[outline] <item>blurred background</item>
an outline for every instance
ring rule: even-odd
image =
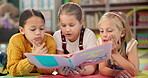
[[[8,42],[11,36],[16,33],[18,32],[18,18],[20,13],[26,9],[31,8],[37,9],[41,11],[45,17],[46,21],[46,32],[52,34],[57,30],[59,29],[58,24],[57,17],[57,13],[60,6],[65,3],[70,2],[74,2],[80,4],[83,10],[85,22],[85,24],[84,26],[89,28],[94,31],[98,39],[99,35],[99,31],[97,28],[97,23],[102,15],[106,12],[111,11],[121,11],[125,13],[126,13],[127,16],[132,30],[135,36],[139,43],[138,46],[138,51],[140,60],[143,59],[144,59],[144,61],[140,61],[142,66],[140,69],[144,69],[142,67],[143,67],[148,64],[148,59],[147,61],[148,55],[148,0],[0,0],[0,52],[6,52],[7,47],[9,42]],[[143,66],[142,64],[143,62]]]

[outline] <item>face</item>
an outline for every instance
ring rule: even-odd
[[[26,20],[26,25],[25,23],[24,28],[20,27],[20,31],[22,34],[23,32],[25,36],[30,43],[38,42],[39,43],[43,40],[45,31],[44,28],[45,28],[44,24],[45,24],[43,19],[39,17],[35,16],[32,17]]]
[[[122,33],[121,35],[122,31],[119,30],[115,24],[116,23],[113,23],[112,19],[107,19],[105,20],[101,23],[99,27],[100,33],[100,35],[103,41],[103,43],[107,43],[108,42],[110,37],[113,36],[115,37],[118,42],[121,38]]]
[[[82,27],[82,20],[80,21],[78,21],[74,15],[60,15],[60,28],[65,37],[70,41],[73,42],[76,40],[77,40],[78,37],[81,29]]]

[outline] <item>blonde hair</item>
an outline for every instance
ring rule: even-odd
[[[133,33],[131,31],[128,20],[126,16],[123,12],[108,12],[104,14],[101,18],[98,24],[98,28],[99,27],[101,23],[107,19],[111,19],[115,24],[120,31],[124,28],[125,28],[125,36],[121,38],[121,45],[123,46],[125,42],[128,43],[133,37],[134,39]]]
[[[113,20],[113,21],[116,25],[119,30],[123,30],[121,29],[125,28],[125,32],[126,30],[125,35],[122,40],[125,40],[123,41],[128,42],[134,37],[132,32],[131,31],[128,20],[126,16],[123,12],[108,12],[104,14],[101,18],[98,24],[99,27],[101,23],[107,19],[109,19]]]
[[[59,10],[58,13],[58,20],[60,23],[60,15],[65,15],[63,14],[70,15],[75,15],[76,19],[79,21],[81,21],[82,17],[82,11],[81,6],[77,4],[72,2],[68,2],[68,3],[62,5]]]

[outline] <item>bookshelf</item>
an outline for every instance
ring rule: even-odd
[[[57,0],[20,0],[19,3],[20,12],[21,12],[26,9],[30,9],[31,8],[40,10],[43,14],[45,18],[46,21],[45,24],[46,29],[44,30],[53,32],[56,30],[57,30],[58,26],[57,28],[57,15],[58,9],[60,6],[62,2],[63,1]]]
[[[9,40],[12,35],[18,32],[18,28],[17,30],[18,26],[17,28],[18,24],[16,23],[15,27],[14,25],[11,25],[11,27],[5,27],[2,23],[2,18],[3,18],[1,15],[0,20],[0,51],[4,52],[2,51],[5,49],[2,49],[7,47],[4,45],[7,45]],[[3,2],[1,3],[6,2],[10,3],[14,6],[8,6],[10,7],[12,7],[15,6],[13,7],[20,8],[18,7],[19,3],[18,5],[19,1],[20,0],[0,0],[1,1]],[[16,16],[12,18],[13,20],[13,21],[17,22],[18,20],[18,16],[17,18],[18,14],[18,12]],[[7,8],[9,7],[6,8],[9,13],[10,11],[9,10],[11,9]],[[3,6],[3,4],[0,5],[1,6]],[[4,11],[2,10],[0,10],[0,11]],[[5,9],[5,11],[6,11],[6,10]]]
[[[138,48],[146,48],[147,50],[148,46],[148,4],[147,6],[148,2],[148,1],[140,1],[142,2],[137,1],[133,2],[128,2],[114,3],[108,2],[111,0],[106,0],[106,3],[90,4],[81,4],[82,8],[84,12],[85,26],[91,29],[97,34],[99,33],[99,31],[97,27],[97,24],[100,18],[105,12],[112,11],[120,11],[126,13],[128,17],[128,19],[130,23],[130,25],[135,37],[138,41],[139,43]],[[140,8],[146,8],[144,9],[138,9]]]

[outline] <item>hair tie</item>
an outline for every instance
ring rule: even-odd
[[[111,14],[117,16],[122,22],[124,28],[123,20],[122,17],[118,14],[113,12],[108,12],[108,14]]]

